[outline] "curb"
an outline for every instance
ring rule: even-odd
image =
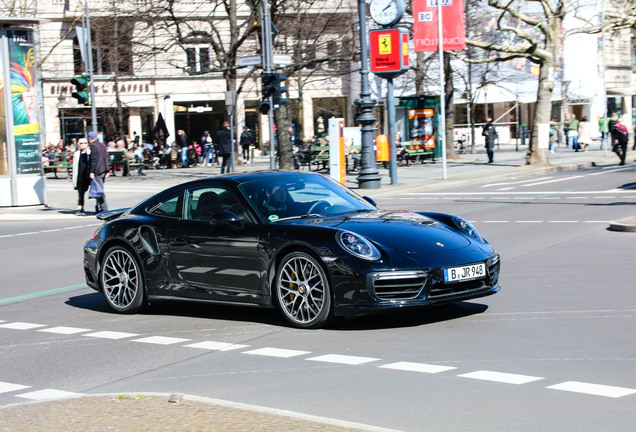
[[[610,231],[625,232],[636,232],[636,216],[634,217],[626,218],[615,222],[611,222],[608,228]]]

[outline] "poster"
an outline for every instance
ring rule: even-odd
[[[414,34],[414,51],[418,52],[439,51],[438,11],[438,0],[413,0]],[[442,3],[442,20],[443,50],[447,51],[466,49],[465,35],[464,0],[440,0]]]
[[[34,45],[31,30],[23,29],[9,29],[7,35],[9,51],[11,101],[13,116],[13,125],[17,162],[17,173],[39,173],[41,168],[39,110],[35,83],[36,77]]]

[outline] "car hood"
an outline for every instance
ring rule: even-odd
[[[342,230],[348,230],[364,236],[388,252],[395,251],[411,256],[436,252],[449,251],[467,247],[472,243],[468,238],[440,222],[418,213],[399,211],[372,211],[339,218],[307,219],[305,223]]]

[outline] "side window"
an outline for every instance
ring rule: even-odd
[[[242,220],[246,220],[245,212],[243,208],[232,194],[224,188],[218,187],[204,187],[187,191],[186,196],[186,204],[184,214],[184,219],[188,220],[209,221],[212,216],[224,210],[228,210],[233,212]]]
[[[181,211],[183,200],[183,195],[180,195],[173,197],[155,204],[148,210],[148,213],[159,216],[177,218],[181,218]]]

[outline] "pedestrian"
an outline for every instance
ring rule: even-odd
[[[563,126],[564,140],[565,145],[569,147],[569,126],[570,114],[565,112],[564,117],[564,118],[562,122]]]
[[[576,118],[576,114],[572,113],[569,120],[568,125],[568,148],[577,152],[579,151],[578,136],[579,122]]]
[[[96,198],[95,214],[99,213],[103,211],[108,211],[104,188],[104,181],[108,178],[110,170],[109,161],[109,157],[107,147],[99,140],[96,132],[92,131],[88,133],[88,140],[90,144],[91,157],[90,158],[90,172],[91,184],[89,194],[89,198]]]
[[[217,140],[219,147],[219,153],[222,158],[221,170],[221,174],[230,172],[231,168],[232,140],[232,136],[229,122],[225,121],[222,128],[217,133]]]
[[[620,119],[616,113],[613,113],[611,118],[610,125],[610,132],[612,139],[613,146],[612,151],[616,153],[619,157],[620,161],[619,165],[625,165],[626,152],[627,152],[628,135],[627,128],[621,123]]]
[[[211,166],[211,159],[213,155],[214,151],[213,142],[209,131],[205,130],[202,136],[200,145],[203,148],[202,153],[202,161],[201,163],[203,167]]]
[[[73,156],[73,166],[72,177],[74,189],[77,190],[78,196],[77,210],[75,212],[75,216],[85,216],[85,211],[84,207],[85,203],[85,195],[89,188],[91,183],[90,170],[90,150],[88,142],[86,138],[80,138],[78,142],[78,149]]]
[[[598,123],[599,132],[601,133],[601,146],[600,148],[601,150],[605,148],[605,143],[608,138],[609,126],[608,127],[609,119],[607,116],[603,116],[599,118]]]
[[[591,125],[586,116],[583,116],[579,124],[578,131],[578,145],[581,150],[585,152],[588,150],[588,146],[592,143],[591,130]]]
[[[485,138],[485,148],[487,149],[488,159],[488,163],[494,163],[494,149],[495,141],[498,136],[497,132],[494,125],[492,123],[492,118],[488,116],[487,121],[482,130],[482,134]]]
[[[254,142],[253,136],[249,130],[244,125],[243,130],[240,139],[240,144],[242,148],[243,161],[249,164],[250,152],[250,147]]]
[[[182,168],[187,168],[189,161],[187,155],[189,148],[189,140],[184,130],[178,130],[177,145],[180,149]]]
[[[550,123],[549,134],[549,150],[551,154],[554,154],[554,150],[558,141],[558,124],[553,118]]]

